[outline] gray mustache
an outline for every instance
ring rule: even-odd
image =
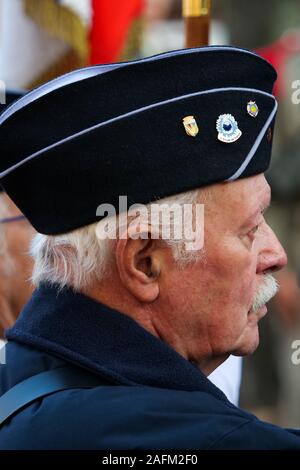
[[[278,284],[275,278],[270,274],[265,274],[264,277],[263,281],[256,294],[253,301],[251,308],[252,311],[256,311],[262,307],[273,298],[276,294],[278,290]]]

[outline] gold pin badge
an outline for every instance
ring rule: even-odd
[[[183,124],[187,135],[195,137],[198,134],[199,130],[197,123],[194,117],[195,116],[187,116],[183,118]]]

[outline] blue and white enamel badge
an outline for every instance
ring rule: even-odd
[[[218,139],[223,142],[230,143],[234,142],[239,139],[242,133],[238,127],[238,124],[234,117],[230,114],[223,114],[218,117],[216,124],[216,128],[218,132]]]

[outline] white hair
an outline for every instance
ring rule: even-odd
[[[41,282],[56,283],[61,287],[70,286],[76,290],[88,287],[93,281],[102,279],[110,274],[113,258],[115,241],[110,239],[99,239],[96,233],[97,223],[95,223],[65,234],[52,236],[37,234],[32,240],[30,252],[35,262],[32,277],[33,282],[37,287]],[[171,238],[163,241],[171,248],[173,257],[180,268],[200,258],[199,257],[204,251],[185,251],[183,240]],[[167,204],[168,206],[190,204],[194,207],[199,198],[200,190],[197,189],[156,201],[160,204]],[[184,216],[184,224],[189,224],[193,222]],[[202,198],[206,197],[206,191],[201,190]],[[191,217],[193,218],[193,211]]]

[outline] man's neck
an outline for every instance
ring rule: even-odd
[[[157,322],[158,315],[154,315],[155,308],[151,305],[149,306],[141,304],[132,299],[128,299],[125,292],[112,281],[105,280],[100,283],[82,291],[83,294],[104,305],[128,316],[139,324],[143,328],[164,342],[184,358],[198,367],[204,375],[208,376],[228,358],[229,354],[221,357],[205,358],[200,360],[189,357],[189,355],[181,340],[169,329],[164,327],[159,320]],[[114,286],[113,293],[111,287]]]

